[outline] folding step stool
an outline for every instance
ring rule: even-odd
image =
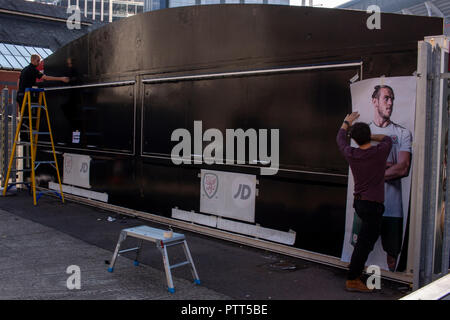
[[[138,261],[143,241],[145,240],[150,241],[155,243],[162,255],[168,286],[168,290],[171,294],[175,292],[171,272],[172,269],[189,264],[196,284],[200,284],[200,280],[198,275],[188,246],[184,234],[177,233],[173,233],[171,238],[164,237],[164,233],[168,231],[146,226],[137,226],[139,227],[128,228],[121,231],[117,245],[108,269],[109,272],[113,272],[116,259],[122,253],[132,251],[137,251],[136,258],[133,265],[139,266],[139,261]],[[170,265],[168,256],[167,247],[171,246],[180,245],[182,245],[187,260],[183,262],[174,265]],[[132,237],[140,239],[138,247],[121,250],[120,249],[122,242],[128,237]]]

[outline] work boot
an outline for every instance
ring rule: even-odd
[[[351,280],[347,280],[346,283],[346,290],[348,291],[355,292],[370,293],[375,291],[373,289],[369,289],[362,281],[360,278],[356,278],[358,279]]]

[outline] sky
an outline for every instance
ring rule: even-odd
[[[313,6],[321,7],[325,7],[332,8],[347,2],[351,0],[313,0]],[[302,4],[302,0],[290,0],[290,5],[300,5]],[[309,1],[311,0],[306,0],[306,5],[309,5]]]

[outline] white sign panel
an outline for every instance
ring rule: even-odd
[[[66,153],[63,155],[64,159],[64,168],[63,183],[65,184],[78,186],[86,188],[92,188],[89,182],[90,172],[90,164],[91,158],[90,156]]]
[[[200,211],[204,213],[208,213],[220,216],[232,218],[238,220],[253,222],[255,221],[255,206],[256,184],[256,176],[254,175],[232,173],[219,171],[201,170],[200,199]]]
[[[72,143],[75,143],[73,144],[78,143],[76,144],[80,143],[80,133],[79,131],[75,131],[74,133],[73,131],[72,138]]]

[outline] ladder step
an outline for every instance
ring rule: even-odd
[[[29,146],[32,144],[29,142],[17,142],[16,145],[20,145]]]
[[[39,191],[39,194],[51,194],[52,193],[53,194],[58,192],[55,191]]]
[[[134,247],[136,248],[131,248],[118,251],[119,254],[127,252],[139,250],[141,248],[139,247]]]
[[[33,104],[31,104],[31,108],[41,108],[45,109],[45,105]]]
[[[30,185],[30,182],[11,182],[7,184],[9,185],[7,186],[14,185],[19,185],[21,184],[26,185]]]
[[[25,156],[27,157],[23,156],[15,156],[14,159],[31,159],[31,157],[29,156]]]
[[[33,131],[33,134],[36,135],[48,135],[51,133],[49,132],[43,132]]]
[[[170,269],[172,269],[182,266],[189,264],[191,263],[188,261],[184,261],[186,262],[182,262],[174,265],[169,266]]]
[[[56,162],[54,161],[34,161],[35,164],[53,164]]]
[[[15,170],[10,170],[10,172],[31,172],[31,169],[13,169]]]

